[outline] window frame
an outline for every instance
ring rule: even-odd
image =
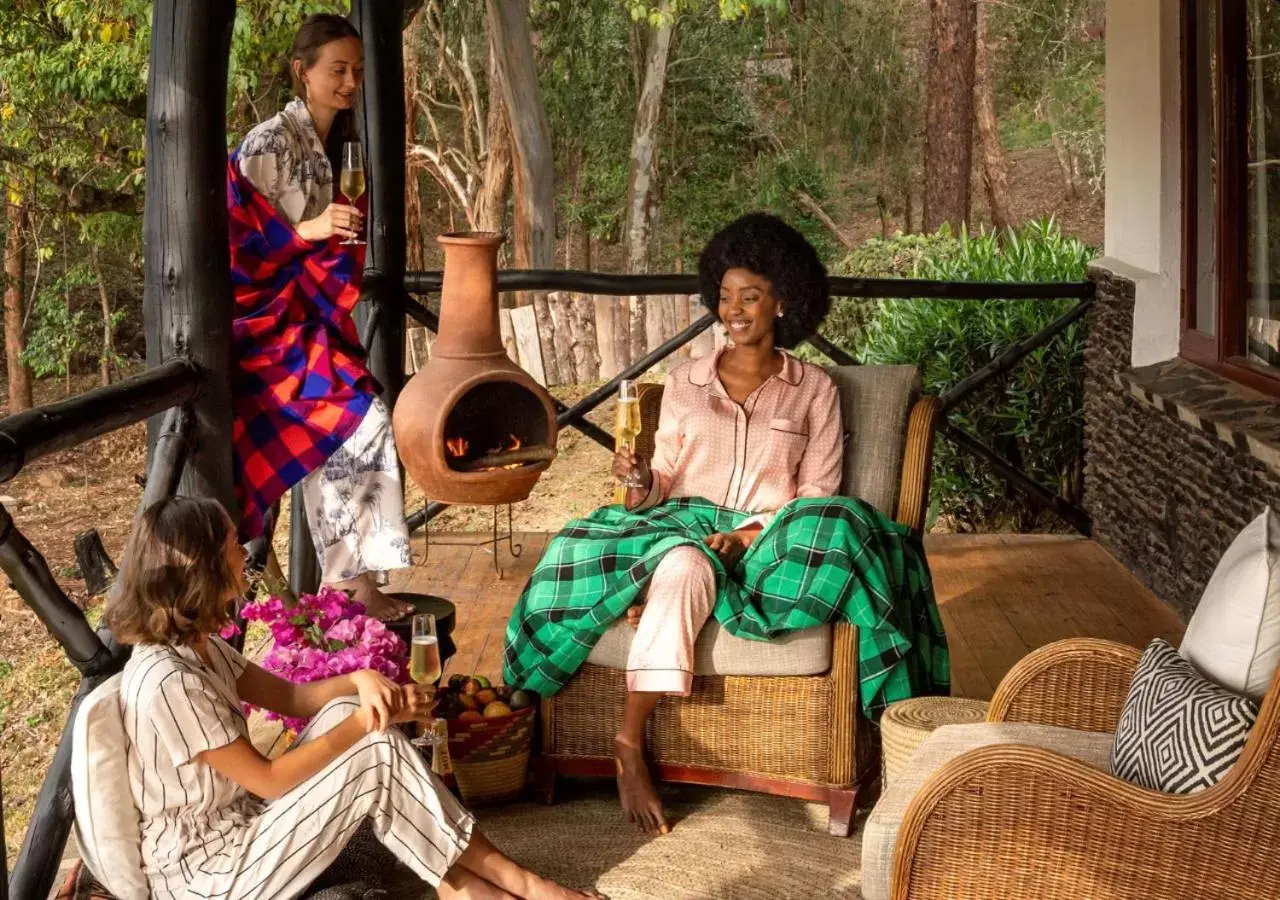
[[[1196,54],[1201,36],[1196,33],[1196,0],[1182,0],[1180,22],[1181,84],[1182,201],[1181,355],[1189,361],[1267,394],[1280,396],[1280,370],[1260,365],[1247,358],[1249,306],[1247,268],[1248,199],[1245,136],[1248,97],[1246,0],[1218,0],[1215,28],[1219,86],[1216,103],[1219,126],[1215,149],[1218,161],[1217,196],[1213,198],[1217,277],[1214,334],[1197,328],[1198,210],[1200,206],[1196,157],[1198,126]]]

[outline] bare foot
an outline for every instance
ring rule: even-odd
[[[627,623],[633,628],[638,628],[641,618],[646,607],[645,603],[639,603],[628,608],[626,613]]]
[[[624,813],[629,821],[636,823],[643,831],[653,834],[667,834],[670,830],[663,814],[662,805],[655,788],[641,747],[619,736],[615,740],[615,757],[620,798]]]
[[[515,896],[461,866],[456,865],[447,872],[437,888],[437,894],[440,900],[516,900]]]
[[[531,887],[529,893],[525,895],[526,900],[582,900],[586,898],[593,900],[609,900],[608,896],[593,889],[585,890],[577,890],[565,887],[555,882],[539,877]]]
[[[385,622],[394,621],[412,613],[415,609],[411,604],[391,597],[382,592],[372,577],[367,573],[355,579],[333,585],[337,589],[351,591],[354,600],[363,604],[368,615]]]

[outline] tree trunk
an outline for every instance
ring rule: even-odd
[[[548,294],[549,305],[552,309],[556,350],[556,364],[564,384],[577,384],[583,379],[576,366],[576,349],[579,339],[576,330],[577,318],[575,314],[572,293],[565,291],[555,291]]]
[[[4,304],[5,318],[5,349],[9,390],[9,415],[29,409],[33,406],[31,375],[29,368],[22,359],[25,348],[24,334],[25,248],[27,221],[27,208],[23,202],[7,204],[5,255],[5,271],[6,279]],[[10,199],[25,199],[11,195]]]
[[[574,346],[575,366],[580,382],[591,382],[600,378],[600,361],[594,302],[591,296],[586,294],[573,294],[573,312],[575,320],[576,341]]]
[[[553,268],[555,263],[555,171],[548,125],[542,100],[528,17],[527,0],[488,0],[488,18],[496,59],[495,69],[511,127],[514,150],[515,226],[515,254],[517,268]],[[545,291],[532,294],[548,385],[561,383],[552,314]]]
[[[600,360],[599,377],[607,380],[618,374],[620,367],[617,362],[616,351],[617,345],[614,332],[616,325],[615,307],[619,304],[613,297],[592,296],[591,302],[594,309],[596,322],[597,344]]]
[[[487,140],[487,154],[483,184],[477,198],[475,217],[478,229],[497,232],[505,232],[507,207],[510,195],[512,178],[512,137],[509,117],[501,88],[496,85],[496,55],[491,42],[490,65],[491,88],[489,92],[486,130]]]
[[[570,295],[570,311],[573,321],[574,344],[573,348],[574,366],[579,383],[594,381],[600,377],[600,364],[595,305],[590,295],[578,293]],[[565,269],[572,270],[575,265],[575,251],[581,246],[582,269],[590,270],[590,239],[582,222],[575,217],[568,224],[565,240]],[[581,171],[583,159],[582,147],[577,147],[572,157],[572,183],[571,206],[576,208],[581,196]]]
[[[997,231],[1002,232],[1014,224],[1009,205],[1008,165],[1000,137],[994,102],[994,92],[990,74],[987,36],[988,0],[979,0],[976,7],[974,104],[977,129],[982,158],[982,175],[992,223]]]
[[[422,195],[418,167],[407,164],[405,197],[406,213],[406,269],[421,272],[427,268],[422,221]],[[415,16],[406,32],[404,41],[405,57],[404,103],[406,136],[410,143],[417,143],[420,137],[419,116],[414,97],[419,81],[418,33],[422,28],[422,17]]]
[[[656,145],[666,83],[667,68],[674,27],[669,2],[663,0],[660,9],[667,24],[650,33],[645,55],[644,75],[638,99],[630,154],[628,184],[623,234],[627,255],[627,271],[631,273],[648,272],[654,213],[653,209],[656,168]],[[629,334],[627,363],[643,355],[646,340],[645,322],[647,305],[641,298],[632,297],[625,329]]]
[[[968,222],[970,210],[970,191],[972,164],[974,79],[974,0],[930,0],[931,39],[927,75],[923,228],[931,232],[948,222],[955,232]]]
[[[112,312],[110,296],[101,266],[97,247],[91,243],[90,248],[91,262],[98,285],[103,324],[103,341],[100,359],[100,381],[103,386],[111,385],[111,367],[114,355]]]

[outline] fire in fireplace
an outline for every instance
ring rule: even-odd
[[[398,398],[392,423],[403,463],[429,499],[452,503],[495,504],[522,501],[554,458],[558,430],[554,404],[547,392],[505,355],[498,326],[496,259],[502,237],[496,234],[478,233],[440,236],[445,256],[439,332],[428,364],[413,377]]]

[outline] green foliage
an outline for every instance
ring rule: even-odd
[[[948,260],[960,252],[961,245],[946,226],[936,234],[906,234],[899,232],[887,239],[873,238],[867,240],[830,267],[830,274],[838,276],[872,278],[913,277],[926,260],[940,262]],[[831,310],[822,327],[823,335],[850,352],[863,345],[866,331],[881,305],[878,300],[849,297],[837,297],[832,300]],[[815,360],[825,359],[819,353],[807,351],[802,344],[802,355]]]
[[[1104,128],[1103,93],[1105,58],[1102,28],[1105,18],[1105,0],[1021,0],[1017,3],[988,3],[989,34],[997,96],[1001,98],[1006,145],[1012,148],[1044,143],[1055,135],[1096,192],[1102,189]]]
[[[78,263],[37,293],[34,315],[35,324],[23,358],[37,376],[68,375],[72,358],[92,343],[95,325],[87,308],[73,309],[71,294],[75,289],[93,285],[97,282],[91,268],[83,263]]]
[[[1071,499],[1080,499],[1083,447],[1082,372],[1085,328],[1078,322],[1004,375],[995,379],[952,413],[952,422],[984,440],[1042,484]],[[885,300],[860,338],[859,358],[870,364],[910,363],[920,367],[926,392],[941,393],[982,367],[1012,343],[1040,331],[1076,301],[981,301]],[[911,273],[916,277],[955,281],[1081,281],[1094,250],[1075,239],[1063,235],[1053,221],[1040,221],[1000,237],[992,233],[959,237],[952,251],[921,257]],[[994,528],[1011,522],[1024,529],[1039,521],[1032,505],[1012,493],[981,463],[940,441],[935,452],[933,495],[941,513],[964,529]]]
[[[102,352],[102,314],[96,275],[88,260],[93,256],[112,296],[121,295],[127,302],[109,315],[107,325],[114,329],[128,318],[140,319],[141,208],[145,173],[144,148],[146,100],[151,32],[151,3],[146,0],[12,0],[0,4],[0,140],[9,164],[5,186],[12,200],[25,202],[33,212],[28,244],[39,248],[28,266],[28,293],[35,293],[25,357],[37,374],[67,374],[73,361],[97,362]],[[274,113],[289,93],[286,55],[296,28],[308,13],[346,10],[349,4],[332,0],[240,0],[233,32],[228,105],[228,137],[236,141],[250,125]],[[49,233],[66,235],[79,230],[79,240],[47,241]],[[115,353],[110,361],[118,365],[124,361]]]

